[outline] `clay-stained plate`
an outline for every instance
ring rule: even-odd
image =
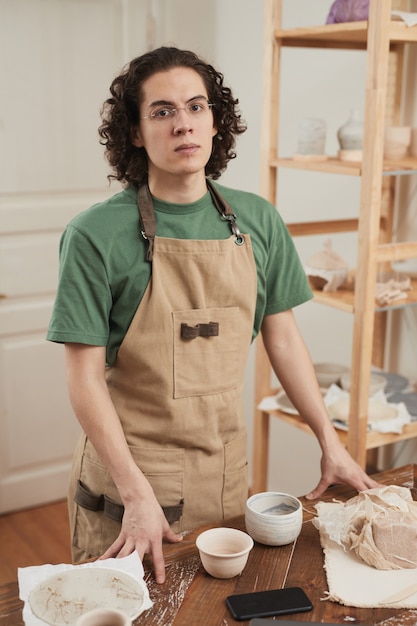
[[[74,623],[82,614],[96,608],[110,608],[122,610],[130,616],[133,621],[140,614],[144,599],[144,592],[139,581],[125,573],[115,569],[93,568],[76,569],[54,575],[37,585],[31,592],[29,598],[29,604],[34,614],[42,620],[53,626],[63,626]]]

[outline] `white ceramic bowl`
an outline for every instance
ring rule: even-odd
[[[302,505],[299,499],[287,493],[273,492],[262,492],[252,496],[247,500],[245,512],[245,519],[246,529],[250,536],[258,542],[267,545],[276,546],[287,545],[296,539],[300,533],[303,520],[303,514]]]
[[[340,380],[342,375],[349,372],[349,368],[343,365],[335,363],[327,363],[318,363],[314,364],[314,367],[317,379],[319,383],[320,387],[328,387],[332,384],[336,384]]]
[[[384,390],[386,386],[387,382],[386,378],[382,375],[371,373],[370,378],[370,382],[369,395],[372,396],[380,390]],[[348,373],[341,375],[341,384],[342,388],[346,391],[350,391],[351,385],[351,375],[349,371]]]
[[[200,534],[196,539],[196,543],[204,569],[213,577],[222,579],[231,578],[240,574],[246,565],[249,553],[254,544],[253,539],[245,532],[232,528],[225,528],[221,527],[207,530]]]
[[[76,622],[75,626],[131,626],[132,621],[128,615],[121,611],[116,609],[98,608],[87,612],[80,616]]]

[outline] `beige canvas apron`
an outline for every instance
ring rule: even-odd
[[[171,525],[175,532],[190,529],[208,522],[241,514],[247,497],[247,470],[246,435],[242,413],[242,385],[251,340],[256,299],[256,269],[249,235],[234,234],[223,240],[184,240],[156,237],[152,201],[146,215],[142,215],[142,223],[150,242],[149,254],[152,258],[152,277],[118,353],[116,364],[108,371],[107,380],[110,393],[121,421],[133,458],[151,484],[159,503],[169,511],[179,511]],[[82,437],[75,455],[69,498],[74,560],[78,560],[102,554],[120,533],[120,522],[112,518],[112,504],[122,504],[116,488],[88,438]],[[91,510],[72,502],[80,480],[84,493],[94,495],[100,505]],[[209,186],[219,212],[232,211],[214,189]],[[147,187],[139,192],[139,209],[150,195]],[[232,219],[231,227],[238,233]]]

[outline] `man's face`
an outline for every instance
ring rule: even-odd
[[[144,147],[148,157],[148,170],[149,180],[155,180],[159,182],[168,181],[175,177],[204,176],[205,167],[211,155],[213,138],[217,132],[214,124],[212,111],[208,106],[208,95],[202,78],[194,69],[183,67],[177,67],[166,71],[157,72],[144,82],[142,88],[142,100],[139,113],[141,119],[138,126],[132,134],[132,143],[137,147]],[[172,113],[173,107],[177,111]]]

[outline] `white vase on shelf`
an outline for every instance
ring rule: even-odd
[[[341,160],[360,161],[362,158],[362,150],[364,126],[359,110],[352,108],[349,119],[337,130],[337,136],[340,146],[339,157]]]

